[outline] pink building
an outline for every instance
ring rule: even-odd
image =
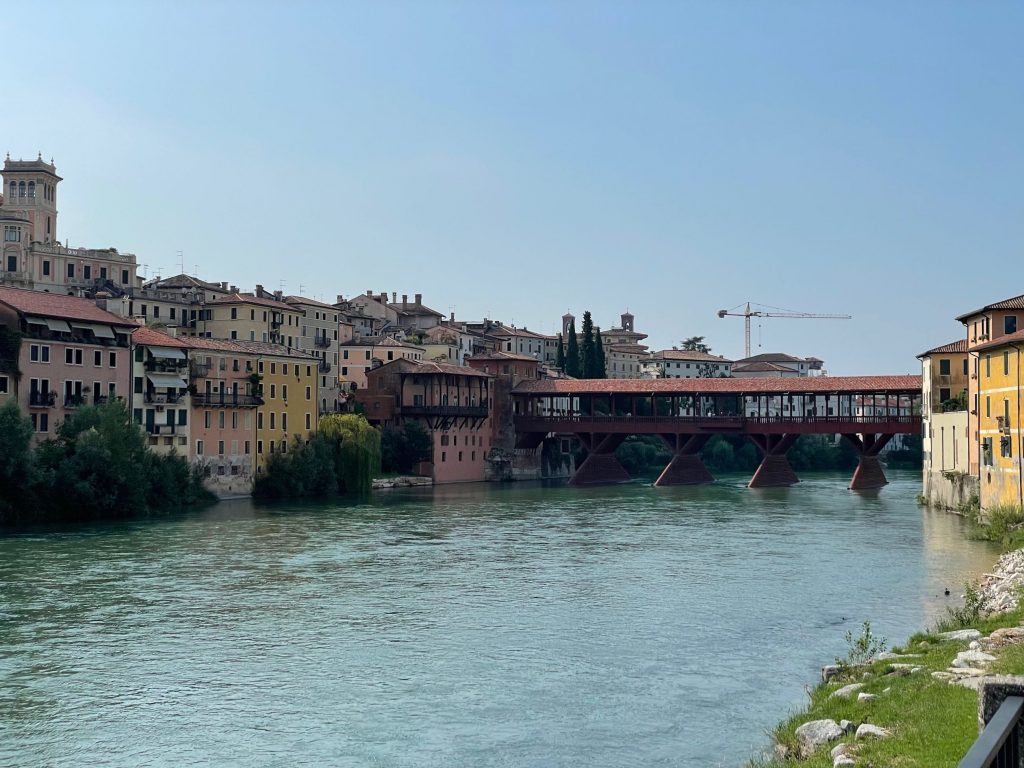
[[[13,338],[12,332],[21,333],[21,340],[16,354],[17,366],[13,365],[13,346],[0,347],[0,403],[13,397],[32,420],[37,441],[48,439],[59,423],[81,405],[105,403],[111,398],[123,399],[129,395],[131,382],[130,335],[137,327],[134,323],[100,309],[88,299],[16,288],[0,287],[0,323],[5,339]]]
[[[356,397],[365,407],[370,421],[381,426],[400,426],[410,419],[421,424],[432,437],[433,452],[430,473],[436,484],[482,481],[486,479],[488,453],[492,446],[491,416],[493,404],[491,398],[492,375],[470,368],[406,359],[399,359],[367,372],[367,389],[356,393]]]

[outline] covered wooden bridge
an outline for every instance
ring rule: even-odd
[[[748,485],[752,487],[786,486],[799,482],[785,455],[801,434],[838,434],[853,444],[861,458],[849,487],[854,490],[879,488],[887,483],[878,454],[895,435],[920,433],[921,376],[880,376],[624,380],[551,379],[522,382],[511,392],[518,447],[535,448],[548,434],[575,434],[589,453],[569,483],[577,486],[623,482],[630,478],[613,452],[629,435],[650,434],[662,436],[674,455],[658,479],[656,485],[683,485],[714,481],[701,459],[701,449],[714,434],[744,434],[762,451],[762,461]]]

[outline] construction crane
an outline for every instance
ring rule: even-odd
[[[769,309],[779,310],[772,312],[752,309],[751,303],[747,302],[743,311],[739,312],[735,311],[744,305],[740,304],[729,310],[719,310],[717,314],[720,319],[729,316],[743,317],[745,321],[745,358],[749,358],[751,354],[751,317],[757,317],[800,319],[830,319],[839,320],[852,319],[852,315],[844,314],[821,314],[798,312],[762,305],[756,306],[765,306]]]

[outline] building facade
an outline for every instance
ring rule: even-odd
[[[139,327],[132,336],[132,419],[144,430],[150,449],[162,453],[175,453],[186,458],[190,457],[191,436],[191,398],[189,390],[189,346],[184,341],[146,327]]]

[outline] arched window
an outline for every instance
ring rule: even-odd
[[[24,180],[19,183],[19,198],[26,198],[26,184]]]
[[[28,181],[28,197],[34,199],[35,197],[35,181]]]
[[[10,185],[10,197],[13,198],[17,197],[17,183],[11,180]]]

